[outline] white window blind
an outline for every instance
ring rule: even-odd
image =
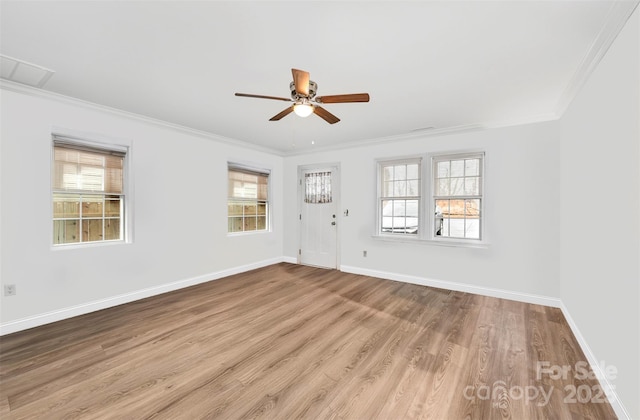
[[[242,166],[228,165],[228,233],[238,232],[257,231],[268,230],[269,212],[269,201],[268,197],[269,189],[269,173],[266,171],[254,170]]]
[[[58,140],[54,139],[52,179],[53,205],[53,245],[76,243],[122,240],[124,229],[124,160],[126,155],[123,151],[94,148],[81,143],[75,144],[66,140]]]

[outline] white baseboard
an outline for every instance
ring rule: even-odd
[[[606,373],[602,371],[602,366],[601,361],[594,354],[569,312],[565,305],[561,302],[560,308],[583,352],[594,373],[597,377],[604,393],[604,395],[608,396],[608,400],[613,409],[620,420],[633,420],[618,397],[615,391],[615,387],[608,379]]]
[[[282,257],[282,262],[294,264],[297,264],[298,262],[296,257],[293,257],[286,256]]]
[[[47,324],[96,311],[150,297],[222,278],[278,263],[283,262],[285,258],[279,257],[202,275],[132,292],[57,310],[0,324],[0,336]]]
[[[540,305],[555,307],[559,308],[562,305],[560,299],[552,297],[504,290],[470,285],[461,283],[432,279],[409,275],[381,271],[349,266],[341,266],[340,270],[346,272],[397,281],[443,289],[458,291],[499,298]]]
[[[589,363],[599,380],[605,394],[609,397],[609,401],[613,409],[620,420],[632,420],[615,392],[615,388],[607,379],[605,372],[602,372],[600,361],[596,358],[561,299],[557,298],[497,289],[440,280],[431,279],[414,276],[368,269],[350,266],[341,266],[340,271],[414,284],[464,292],[534,304],[560,308]]]

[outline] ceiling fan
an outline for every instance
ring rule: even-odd
[[[368,102],[370,98],[368,93],[345,94],[322,96],[316,97],[317,88],[317,84],[309,79],[309,73],[305,71],[297,69],[292,69],[293,80],[290,84],[291,98],[260,95],[241,93],[235,93],[235,96],[267,99],[293,102],[293,105],[272,117],[269,121],[277,121],[281,119],[292,112],[302,117],[306,117],[312,113],[314,113],[330,124],[338,123],[341,120],[318,104],[339,103]]]

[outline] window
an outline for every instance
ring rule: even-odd
[[[318,204],[330,203],[333,201],[331,183],[332,172],[310,172],[305,174],[305,197],[304,199],[305,203]]]
[[[231,233],[253,231],[265,231],[269,229],[269,212],[268,189],[269,172],[264,170],[257,170],[244,167],[239,165],[229,164],[228,169],[228,232]]]
[[[482,179],[483,175],[483,154],[478,154],[468,155],[435,156],[432,161],[433,171],[434,236],[444,238],[481,239]]]
[[[419,230],[420,198],[420,159],[412,159],[396,161],[385,161],[379,162],[379,219],[379,232],[386,234],[417,235]]]
[[[52,195],[53,203],[53,244],[58,245],[80,243],[118,241],[124,240],[124,216],[125,212],[124,165],[126,150],[111,150],[54,138]]]
[[[483,238],[483,194],[484,152],[474,152],[473,153],[435,154],[399,159],[378,161],[377,235],[388,238],[413,238],[420,240],[452,244],[480,242]]]

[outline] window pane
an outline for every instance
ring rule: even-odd
[[[449,232],[448,236],[456,238],[465,238],[465,222],[464,218],[451,218],[448,220],[449,224]]]
[[[418,200],[408,200],[407,199],[406,204],[405,212],[407,216],[418,218]]]
[[[407,179],[414,180],[420,179],[419,178],[419,165],[417,164],[409,164],[411,165],[407,165]]]
[[[54,194],[53,199],[53,206],[54,218],[64,218],[79,217],[80,205],[80,196],[78,195]]]
[[[245,216],[256,215],[257,213],[257,203],[245,203],[244,206],[244,214]]]
[[[405,218],[403,217],[393,217],[393,226],[392,226],[394,231],[398,231],[399,230],[403,231],[405,227]]]
[[[266,217],[260,216],[258,216],[257,219],[257,230],[266,230]]]
[[[105,216],[116,217],[120,216],[121,210],[121,201],[120,197],[114,196],[116,197],[110,197],[108,196],[105,202]]]
[[[458,196],[459,195],[463,195],[464,193],[464,178],[451,178],[450,181],[450,190],[448,195]]]
[[[436,200],[436,203],[435,214],[438,215],[442,216],[444,214],[448,214],[449,212],[449,200]]]
[[[92,196],[82,195],[82,217],[103,217],[103,196]]]
[[[451,163],[451,177],[460,177],[464,176],[464,160],[452,160]]]
[[[386,166],[384,167],[383,168],[383,181],[389,181],[393,180],[393,167],[391,166]]]
[[[397,197],[401,197],[406,196],[406,192],[407,182],[405,181],[395,181],[394,184],[394,192],[393,196]]]
[[[449,161],[444,161],[442,162],[438,162],[437,165],[437,177],[440,178],[445,178],[450,176],[450,165]]]
[[[82,220],[82,241],[85,242],[99,241],[103,239],[103,234],[102,230],[103,220],[101,219],[92,219],[88,220]]]
[[[406,215],[405,211],[406,203],[404,200],[394,200],[393,203],[393,216],[404,216]]]
[[[383,196],[388,197],[393,197],[394,195],[393,186],[394,188],[394,182],[390,181],[391,182],[384,182],[383,187]]]
[[[406,180],[406,165],[398,165],[394,166],[394,179],[397,180]]]
[[[448,237],[450,234],[450,227],[449,220],[448,218],[444,218],[442,224],[441,236],[446,237]]]
[[[465,176],[479,176],[479,159],[468,159],[466,160],[465,161]]]
[[[120,219],[106,219],[104,223],[105,225],[105,240],[117,240],[121,239],[120,232]]]
[[[464,194],[467,195],[479,195],[479,178],[477,177],[466,177],[468,178],[464,178]]]
[[[448,216],[454,218],[463,218],[465,215],[465,200],[449,200],[449,209]]]
[[[412,180],[407,182],[407,196],[418,196],[419,194],[419,181],[417,180]]]
[[[241,217],[229,217],[228,220],[228,231],[231,232],[242,232],[243,230],[243,218]]]
[[[450,189],[449,187],[450,183],[450,179],[448,178],[437,179],[436,190],[436,194],[434,195],[443,196],[450,195]]]
[[[234,202],[230,201],[232,202],[228,202],[228,215],[231,216],[241,216],[243,213],[243,207],[242,203],[236,202]]]
[[[256,229],[256,217],[245,217],[244,220],[244,230],[247,231],[255,231]]]
[[[467,218],[479,218],[480,214],[480,200],[478,199],[471,199],[465,201],[465,214]]]
[[[383,216],[393,216],[393,200],[383,200],[382,203],[382,212]]]
[[[258,209],[257,207],[258,213],[258,215],[265,215],[267,214],[266,203],[258,203]]]
[[[54,220],[54,244],[59,244],[72,243],[79,242],[79,222],[76,220]]]
[[[390,232],[392,228],[393,222],[393,200],[382,200],[381,205],[382,220],[381,223],[381,231],[386,232]]]
[[[474,239],[479,239],[480,237],[480,224],[479,219],[466,219],[465,236],[465,238]]]

